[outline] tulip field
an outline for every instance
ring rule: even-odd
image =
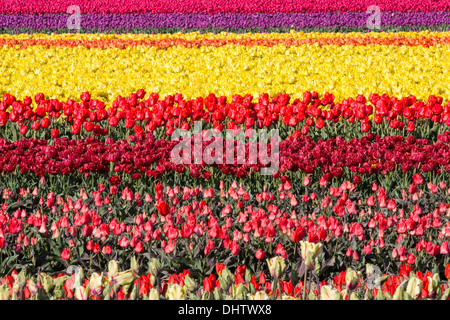
[[[174,0],[165,1],[71,0],[1,0],[0,15],[0,300],[450,300],[450,1],[348,1]]]

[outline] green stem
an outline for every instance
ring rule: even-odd
[[[307,273],[309,271],[305,270],[303,285],[303,300],[307,300],[306,293],[306,289]]]

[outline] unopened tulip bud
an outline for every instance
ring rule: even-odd
[[[92,295],[99,295],[101,294],[103,290],[102,285],[103,281],[102,280],[103,276],[97,273],[93,273],[90,278],[89,282],[90,286],[90,291]]]
[[[272,298],[264,291],[259,291],[252,295],[251,294],[247,294],[247,296],[249,299],[250,300],[269,300]]]
[[[224,291],[228,291],[229,287],[230,287],[231,283],[227,281],[221,276],[220,276],[218,280],[219,280],[220,286]]]
[[[156,277],[157,277],[160,271],[161,267],[159,262],[158,259],[154,258],[153,258],[149,261],[148,265],[150,274],[155,276]]]
[[[185,294],[184,290],[180,285],[176,284],[170,284],[166,292],[166,294],[165,296],[167,300],[184,300],[185,298]]]
[[[359,276],[357,272],[352,269],[348,269],[345,276],[346,286],[348,290],[354,290],[357,286],[359,283]]]
[[[65,295],[64,284],[65,282],[68,278],[68,276],[62,276],[64,277],[59,277],[55,279],[54,278],[54,283],[53,296],[57,299],[63,298]]]
[[[159,294],[157,289],[153,288],[151,290],[150,288],[149,296],[149,300],[160,300]]]
[[[47,294],[51,293],[52,290],[54,286],[53,280],[51,277],[44,273],[42,273],[41,276],[41,281],[42,285],[44,288]]]
[[[316,269],[315,268],[315,264],[313,258],[312,253],[308,251],[306,255],[306,259],[304,260],[305,266],[308,271]]]
[[[248,269],[247,268],[245,272],[245,276],[244,278],[246,282],[250,283],[252,279],[250,270]]]
[[[113,283],[120,287],[121,286],[125,286],[129,285],[135,280],[136,276],[134,275],[132,270],[130,269],[131,270],[124,271],[117,274],[116,275],[113,280]]]
[[[406,290],[406,291],[414,300],[418,298],[422,291],[423,284],[421,280],[414,276],[411,276],[408,282],[408,284]]]
[[[412,300],[412,298],[405,290],[403,293],[403,300]]]
[[[219,278],[219,282],[221,278],[226,282],[224,283],[228,283],[228,288],[234,280],[234,276],[231,272],[226,266],[222,271],[220,276]],[[225,288],[225,287],[226,286],[222,287]],[[222,283],[221,284],[222,286]]]
[[[448,300],[448,299],[450,296],[450,288],[448,288],[443,294],[441,297],[441,300]]]
[[[84,281],[85,275],[84,277],[84,272],[82,268],[78,268],[76,272],[75,273],[73,285],[74,288],[76,288],[82,285]]]
[[[210,292],[204,292],[202,296],[201,295],[201,300],[210,300],[211,297]]]
[[[222,294],[219,289],[219,288],[216,287],[213,292],[214,298],[216,300],[223,300],[223,298]]]
[[[130,265],[131,269],[135,274],[139,274],[139,265],[135,257],[134,256],[131,258],[131,262]]]
[[[352,292],[349,299],[352,300],[361,300],[356,294],[355,292]]]
[[[368,278],[377,273],[376,266],[375,266],[371,264],[367,264],[366,267],[366,274]]]
[[[33,296],[37,295],[37,294],[39,290],[39,289],[35,282],[31,279],[29,279],[28,282],[28,289],[30,292],[30,294],[33,298]]]
[[[15,283],[18,287],[17,291],[18,291],[25,285],[26,281],[26,270],[24,269],[22,269],[20,273],[16,274],[15,274],[12,276],[14,280],[14,285]]]
[[[376,300],[386,300],[386,299],[385,295],[384,295],[382,290],[380,288],[380,291],[379,289],[376,297]]]
[[[302,258],[304,261],[306,258],[307,252],[309,252],[312,254],[312,258],[315,259],[321,253],[322,249],[322,244],[320,243],[313,243],[306,241],[300,241],[300,246]]]
[[[118,262],[115,260],[110,260],[108,264],[108,278],[111,280],[115,277],[118,272],[119,268],[118,267]]]
[[[240,283],[237,288],[236,291],[236,298],[240,300],[244,300],[248,292],[247,288],[245,287],[243,283]]]
[[[373,300],[374,298],[373,294],[372,293],[369,289],[367,289],[364,297],[364,300]]]
[[[284,259],[280,256],[276,256],[267,261],[269,269],[269,271],[272,277],[277,279],[280,278],[286,267],[286,264]]]
[[[184,285],[186,289],[186,291],[191,292],[195,290],[197,286],[194,280],[188,275],[187,275],[184,280]]]
[[[80,286],[75,289],[74,295],[77,300],[88,300],[89,296],[89,285],[87,285],[85,289],[83,286]]]
[[[9,300],[10,296],[10,291],[8,287],[5,282],[5,284],[1,285],[0,288],[0,300]]]
[[[404,291],[405,291],[403,287],[403,286],[399,285],[401,286],[398,286],[393,296],[393,300],[403,300],[404,296]]]
[[[157,280],[155,276],[151,275],[150,276],[150,282],[153,287],[157,286]]]
[[[342,296],[340,292],[336,289],[329,285],[323,285],[320,292],[320,300],[342,300]]]
[[[103,300],[110,300],[111,298],[111,290],[109,281],[104,281],[103,284]],[[105,279],[107,279],[106,277]]]
[[[439,286],[440,278],[438,273],[436,273],[432,276],[434,277],[427,277],[428,283],[428,293],[431,298],[433,298],[436,296],[437,290]]]

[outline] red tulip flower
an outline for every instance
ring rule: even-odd
[[[61,256],[62,259],[66,260],[70,259],[71,255],[70,253],[70,249],[66,248],[65,247],[62,251]]]
[[[413,182],[415,185],[419,185],[423,183],[423,179],[420,175],[420,174],[417,173],[413,175]]]
[[[160,215],[165,216],[169,213],[169,208],[168,204],[164,201],[162,200],[158,200],[157,204],[156,202],[156,207]]]

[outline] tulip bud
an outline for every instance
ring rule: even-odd
[[[139,274],[139,265],[134,255],[131,259],[131,269],[135,274]]]
[[[349,299],[352,300],[361,300],[356,294],[355,292],[352,292]]]
[[[346,286],[348,290],[354,290],[357,286],[359,283],[359,276],[356,271],[355,271],[352,269],[348,269],[345,276]]]
[[[236,299],[240,300],[244,300],[248,292],[247,288],[245,287],[243,283],[241,283],[237,286],[236,291]]]
[[[18,291],[25,285],[26,281],[26,272],[25,267],[24,270],[23,268],[19,274],[15,274],[12,276],[14,280],[14,284],[18,286],[17,291]]]
[[[82,286],[82,284],[84,280],[85,276],[84,277],[84,272],[82,268],[78,268],[74,278],[73,287],[76,288],[80,286]]]
[[[118,272],[118,262],[115,260],[110,260],[108,266],[108,278],[111,280],[115,277]]]
[[[38,286],[35,283],[32,279],[29,279],[28,282],[28,289],[30,292],[30,294],[33,298],[33,296],[37,295],[37,294],[39,290]]]
[[[247,268],[245,272],[245,276],[244,278],[246,282],[250,283],[252,279],[250,270],[248,269]]]
[[[428,283],[428,293],[431,298],[433,298],[436,296],[437,290],[439,286],[440,278],[438,273],[436,273],[432,276],[434,277],[427,277]]]
[[[0,286],[0,300],[9,300],[10,296],[10,291],[6,283]]]
[[[90,291],[92,295],[100,295],[102,292],[102,288],[103,276],[97,273],[93,273],[90,278],[89,285],[90,283]]]
[[[368,278],[375,274],[376,274],[377,270],[375,268],[377,267],[371,264],[366,264],[366,274]]]
[[[403,296],[403,300],[412,300],[412,297],[405,291],[404,290]]]
[[[376,300],[386,300],[386,298],[382,291],[383,290],[378,290],[378,293],[376,297]]]
[[[364,300],[373,300],[374,298],[373,294],[372,293],[369,289],[367,289],[364,297]]]
[[[185,298],[185,292],[183,288],[180,285],[176,284],[170,284],[166,292],[166,294],[165,296],[167,300],[184,300]]]
[[[302,259],[303,259],[307,270],[312,270],[316,269],[315,260],[321,252],[322,250],[322,244],[320,243],[311,243],[307,241],[300,241],[300,246]]]
[[[268,265],[270,274],[272,277],[277,279],[280,278],[286,267],[286,264],[284,259],[280,256],[277,256],[267,260]]]
[[[414,276],[411,276],[408,282],[408,284],[406,290],[406,291],[414,300],[418,298],[422,291],[423,284],[421,280]]]
[[[136,277],[133,273],[131,269],[130,270],[124,271],[117,274],[116,275],[113,280],[113,283],[120,287],[121,286],[125,286],[129,285],[134,281]]]
[[[51,277],[44,273],[41,273],[41,281],[42,285],[44,288],[47,294],[51,293],[52,290],[54,285],[53,283],[53,279]]]
[[[77,287],[75,290],[74,295],[77,300],[88,300],[89,296],[89,283],[85,288],[82,286]]]
[[[65,296],[64,285],[65,281],[70,277],[67,276],[62,276],[64,277],[59,277],[55,279],[54,280],[54,284],[53,295],[55,299],[59,299],[64,297]]]
[[[264,291],[259,291],[254,294],[247,294],[247,296],[249,299],[250,300],[269,300],[272,298]]]
[[[149,300],[160,300],[159,293],[157,289],[153,288],[151,290],[150,288],[149,296]]]
[[[155,287],[157,284],[157,280],[155,276],[151,274],[150,277],[150,282],[153,287]]]
[[[310,271],[315,269],[314,259],[313,261],[312,253],[308,251],[306,254],[306,257],[304,261],[306,269],[306,270]]]
[[[222,294],[219,289],[219,288],[216,287],[213,292],[214,296],[214,299],[217,300],[223,300],[223,298]]]
[[[405,290],[404,292],[404,290],[403,286],[399,285],[401,286],[398,286],[393,296],[393,300],[403,300]]]
[[[191,292],[195,290],[197,286],[194,280],[188,275],[187,275],[184,280],[184,286],[186,290],[186,291]]]
[[[320,300],[342,300],[342,296],[340,292],[336,289],[329,285],[323,285],[320,292]]]
[[[211,297],[210,292],[204,292],[201,298],[201,300],[210,300]]]
[[[231,274],[231,271],[226,267],[222,270],[221,275],[221,277],[224,278],[225,281],[230,282],[234,281],[234,276],[232,272]]]
[[[150,274],[155,276],[156,277],[157,277],[160,271],[161,267],[159,262],[156,258],[152,258],[149,262],[148,265]]]
[[[111,298],[111,291],[110,284],[108,280],[107,280],[103,282],[103,300],[110,300]],[[105,279],[107,279],[106,277]]]
[[[450,295],[450,288],[448,288],[443,294],[441,297],[441,300],[448,300],[448,299]]]

